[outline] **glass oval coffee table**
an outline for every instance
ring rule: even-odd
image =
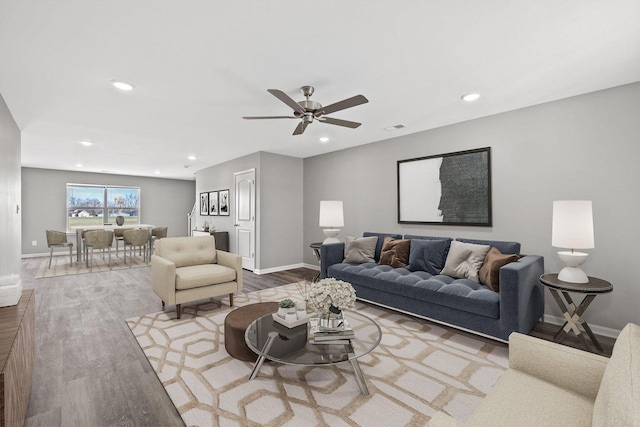
[[[259,356],[248,379],[255,379],[265,359],[289,365],[312,366],[328,365],[346,362],[350,362],[353,368],[357,382],[362,393],[368,395],[369,391],[357,359],[369,353],[377,347],[381,339],[381,329],[375,321],[366,316],[356,312],[345,311],[344,315],[355,334],[354,338],[347,340],[340,340],[335,343],[327,343],[317,344],[308,342],[308,323],[292,328],[288,328],[273,320],[271,313],[259,318],[249,325],[245,333],[245,340],[249,348]]]

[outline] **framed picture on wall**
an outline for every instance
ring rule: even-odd
[[[218,200],[219,200],[218,204],[219,214],[221,216],[229,216],[230,214],[230,210],[229,189],[225,189],[227,190],[220,190]]]
[[[212,216],[218,216],[218,191],[213,191],[208,193],[209,201],[209,215]]]
[[[492,226],[492,220],[490,147],[397,161],[397,190],[398,223],[415,224],[465,225],[470,226]]]
[[[205,192],[201,193],[200,194],[200,215],[204,216],[208,216],[209,214],[209,193]]]

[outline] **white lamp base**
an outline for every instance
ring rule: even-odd
[[[323,229],[324,234],[327,236],[323,242],[323,244],[337,243],[341,242],[335,237],[339,234],[340,230],[341,229]]]
[[[558,279],[566,282],[575,283],[588,283],[589,280],[587,274],[578,267],[586,261],[588,254],[582,252],[560,251],[558,253],[560,259],[567,265],[558,273]]]

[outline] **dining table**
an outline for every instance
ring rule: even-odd
[[[105,230],[128,229],[147,229],[149,233],[149,244],[151,244],[152,234],[152,230],[154,227],[154,225],[148,224],[125,224],[120,226],[113,224],[106,224],[102,225],[95,225],[75,226],[71,226],[70,229],[75,232],[76,236],[76,244],[77,262],[82,262],[82,235],[84,231],[93,230]]]

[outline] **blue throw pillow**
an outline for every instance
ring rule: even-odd
[[[432,240],[412,239],[411,244],[408,269],[411,271],[425,271],[433,275],[439,274],[444,267],[446,259],[446,254],[450,244],[450,240]]]

